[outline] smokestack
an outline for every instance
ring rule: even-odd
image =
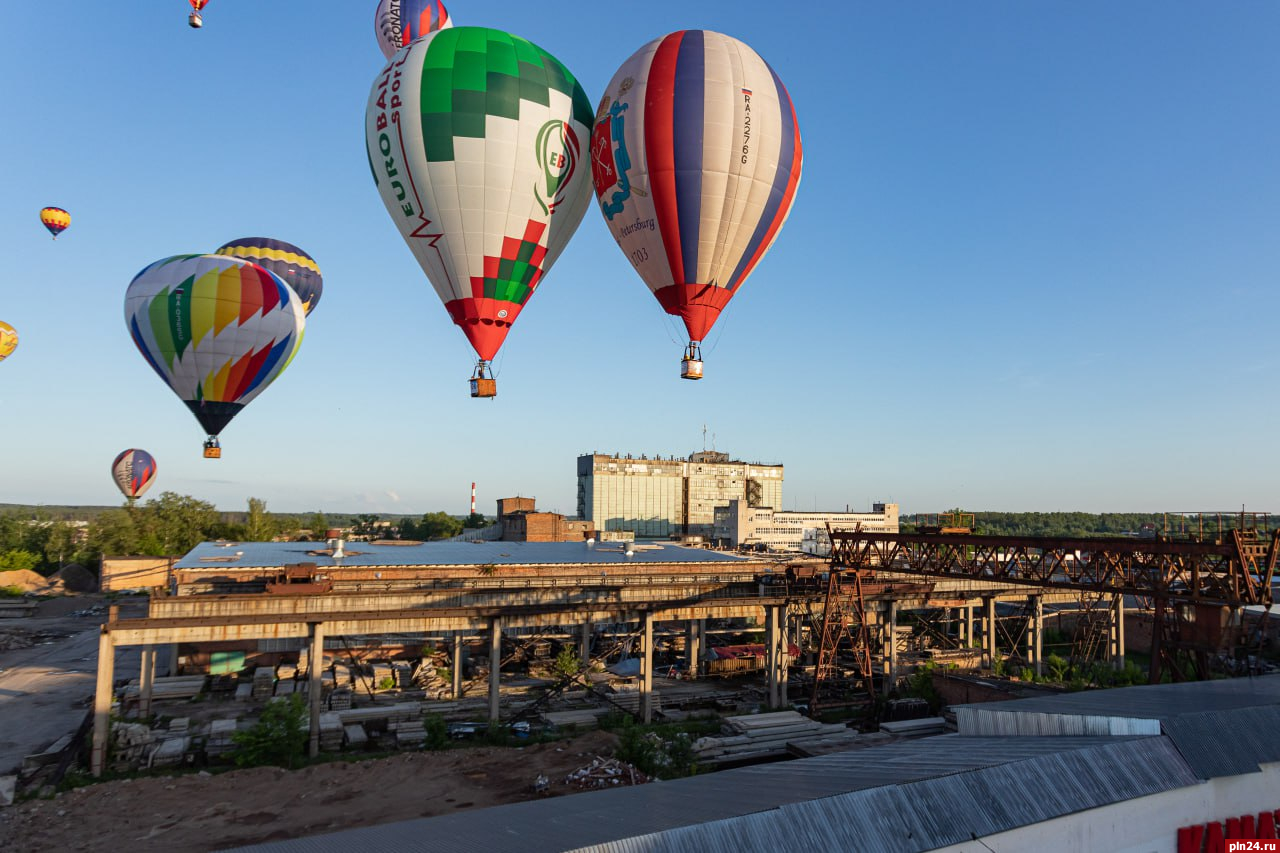
[[[476,482],[471,482],[471,491],[470,512],[473,516],[476,512]]]

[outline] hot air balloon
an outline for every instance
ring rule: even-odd
[[[51,234],[54,240],[70,225],[71,217],[67,211],[58,207],[45,207],[40,212],[40,219],[42,223]]]
[[[779,77],[750,47],[732,37],[709,31],[692,30],[670,33],[645,45],[625,62],[612,79],[596,115],[591,144],[593,182],[600,207],[615,240],[667,312],[684,320],[690,340],[682,361],[682,378],[702,378],[701,341],[774,241],[791,208],[801,174],[802,145],[793,105]]]
[[[298,295],[308,316],[318,303],[323,291],[323,278],[315,260],[303,250],[287,242],[265,237],[248,237],[231,241],[215,250],[215,254],[240,258],[257,264],[281,277]]]
[[[0,361],[2,361],[14,352],[18,344],[18,335],[15,329],[8,323],[0,321]]]
[[[136,345],[153,369],[188,406],[209,435],[205,443],[205,458],[221,457],[217,436],[230,420],[284,371],[299,348],[305,328],[305,314],[298,296],[276,275],[253,263],[222,255],[184,255],[163,259],[143,269],[128,286],[125,302],[125,321]]]
[[[493,397],[496,391],[489,365],[523,307],[574,233],[590,200],[584,155],[591,124],[590,104],[578,82],[558,60],[532,43],[506,32],[478,27],[457,27],[433,32],[399,53],[374,82],[366,114],[366,145],[376,184],[386,207],[456,324],[460,326],[480,358],[471,381],[472,397]]]
[[[190,27],[198,29],[203,26],[203,21],[200,13],[205,7],[210,0],[188,0],[193,11],[189,14],[188,22]]]
[[[136,449],[129,449],[120,453],[115,459],[112,466],[112,475],[118,487],[131,505],[150,487],[156,475],[157,467],[154,459],[146,450]]]
[[[451,27],[452,22],[444,5],[436,0],[380,0],[375,10],[375,32],[380,50],[388,60],[403,46],[434,31]]]

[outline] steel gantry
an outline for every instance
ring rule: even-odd
[[[977,535],[965,533],[876,533],[859,531],[832,531],[832,571],[881,569],[936,578],[996,581],[1047,589],[1135,596],[1151,599],[1154,614],[1151,679],[1158,682],[1166,671],[1175,679],[1206,676],[1209,657],[1222,646],[1227,610],[1255,604],[1270,609],[1280,540],[1280,530],[1265,536],[1234,529],[1214,542],[1121,538],[1069,538]]]

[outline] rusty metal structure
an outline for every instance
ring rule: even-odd
[[[1208,677],[1209,660],[1225,646],[1239,647],[1229,631],[1232,611],[1251,604],[1270,609],[1280,544],[1280,531],[1253,524],[1242,513],[1239,526],[1218,524],[1212,539],[1191,535],[1184,539],[1152,538],[1067,538],[978,535],[966,532],[905,534],[832,531],[831,571],[865,572],[873,567],[932,578],[990,580],[1045,589],[1138,596],[1150,600],[1154,618],[1150,680],[1156,684],[1167,672],[1173,680]]]

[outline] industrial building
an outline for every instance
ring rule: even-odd
[[[614,456],[594,453],[578,457],[578,515],[601,531],[630,531],[643,538],[667,538],[675,536],[699,536],[709,540],[714,534],[716,507],[726,507],[735,498],[750,507],[782,507],[783,466],[732,460],[728,453],[703,451],[690,454],[687,459]]]
[[[717,546],[727,548],[757,548],[770,551],[799,552],[822,556],[830,554],[831,546],[826,527],[851,531],[859,526],[865,532],[899,533],[899,509],[897,504],[875,503],[871,512],[813,512],[777,510],[771,507],[753,507],[735,498],[727,506],[715,508],[713,540]]]
[[[497,525],[500,529],[502,541],[529,542],[581,542],[594,537],[594,528],[591,522],[580,519],[571,519],[557,513],[537,511],[534,498],[514,497],[497,500]]]

